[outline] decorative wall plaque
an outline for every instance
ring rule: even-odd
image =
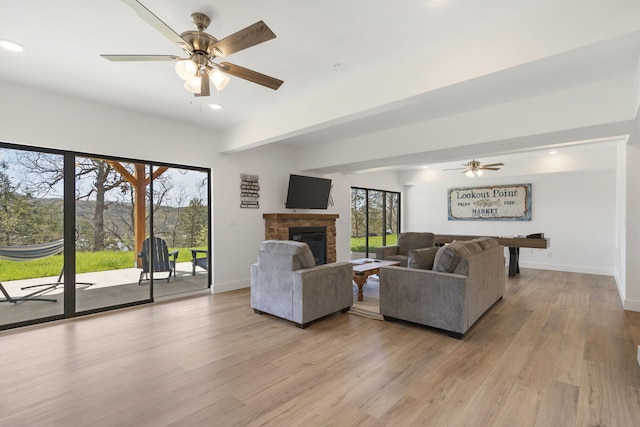
[[[452,188],[448,189],[448,220],[498,220],[531,221],[531,184],[516,184],[484,187]]]
[[[241,179],[240,208],[259,208],[259,179],[258,175],[241,174]]]

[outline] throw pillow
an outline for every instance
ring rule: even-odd
[[[435,257],[437,253],[440,248],[436,247],[431,247],[429,248],[424,248],[411,250],[409,251],[408,266],[409,268],[424,269],[430,270],[433,268]]]
[[[305,243],[306,248],[301,249],[296,256],[299,261],[302,268],[310,268],[316,265],[314,256],[310,248]]]
[[[483,251],[483,250],[482,246],[478,243],[473,241],[469,241],[468,243],[467,241],[466,249],[468,250],[469,254],[470,255],[474,255]]]
[[[443,246],[439,249],[435,256],[433,268],[434,271],[445,272],[449,273],[453,272],[460,261],[461,257],[452,246],[451,244]]]
[[[471,255],[471,251],[468,247],[468,241],[453,241],[447,246],[449,246],[455,251],[462,257],[467,257]]]
[[[471,240],[474,242],[478,243],[482,248],[484,250],[498,245],[497,241],[495,239],[487,237],[480,237],[482,238],[478,238]]]

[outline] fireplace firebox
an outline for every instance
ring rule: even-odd
[[[337,261],[336,240],[336,221],[339,216],[338,214],[326,214],[278,213],[264,213],[263,217],[265,221],[265,240],[291,240],[290,228],[317,227],[322,227],[326,229],[326,234],[325,263],[329,264]]]
[[[289,240],[304,242],[308,244],[315,259],[316,265],[320,265],[328,263],[327,262],[326,227],[293,227],[289,229]]]

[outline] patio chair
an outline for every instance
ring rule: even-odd
[[[153,273],[168,272],[167,282],[168,284],[172,275],[175,277],[175,265],[179,250],[176,250],[169,252],[165,241],[158,237],[153,237],[153,245],[151,245],[151,237],[144,240],[140,254],[138,255],[142,262],[142,271],[139,280],[139,285],[141,285],[143,280],[148,280],[148,274],[151,270],[151,266],[153,266]]]
[[[192,275],[196,276],[196,267],[199,267],[205,270],[208,270],[208,250],[191,249],[192,255]],[[204,256],[199,257],[198,254],[204,254]]]

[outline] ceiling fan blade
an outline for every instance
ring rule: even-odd
[[[239,51],[256,45],[274,38],[277,37],[263,21],[259,21],[221,40],[214,44],[212,52],[219,57],[224,57]]]
[[[222,71],[229,74],[258,84],[274,90],[277,90],[282,85],[283,81],[260,73],[249,69],[226,62],[224,62],[218,65]]]
[[[111,61],[117,62],[128,61],[167,61],[180,60],[181,58],[177,56],[173,55],[99,55],[102,57]]]
[[[193,94],[197,97],[201,97],[210,96],[210,88],[209,77],[208,73],[204,72],[202,73],[201,74],[201,88],[200,93]]]
[[[171,41],[186,51],[192,51],[193,47],[178,34],[159,18],[143,5],[139,2],[135,0],[121,0],[126,4],[132,8],[141,19],[142,19]]]
[[[500,168],[494,167],[481,166],[481,167],[477,168],[479,169],[486,170],[492,170],[496,171],[501,169]]]
[[[487,164],[482,166],[485,167],[489,167],[500,166],[504,166],[504,164],[502,163],[495,163],[493,164]]]

